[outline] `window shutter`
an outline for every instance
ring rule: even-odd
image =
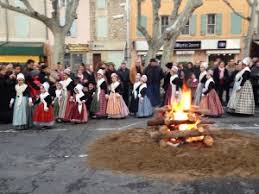
[[[97,16],[96,25],[96,36],[99,38],[106,38],[108,35],[108,24],[107,17],[103,16],[99,16],[98,18]]]
[[[201,18],[201,35],[206,35],[207,29],[207,15],[202,15]]]
[[[77,23],[78,22],[74,21],[71,27],[70,32],[70,36],[74,38],[78,37],[77,36]]]
[[[190,26],[189,24],[190,31],[190,35],[192,36],[195,36],[196,34],[196,24],[197,16],[196,15],[192,15],[192,16],[190,20],[190,24],[189,22]]]
[[[28,17],[21,15],[17,15],[19,16],[15,16],[15,25],[16,35],[21,38],[25,38],[29,36],[29,22]]]
[[[231,33],[234,34],[240,34],[241,32],[242,18],[236,14],[235,13],[231,13]]]
[[[141,25],[145,28],[147,29],[147,16],[141,16]],[[138,29],[137,36],[143,36],[143,35]]]
[[[216,33],[217,35],[221,35],[222,33],[222,19],[223,15],[221,14],[216,14]]]

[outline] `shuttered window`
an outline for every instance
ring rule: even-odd
[[[96,34],[97,38],[106,38],[108,34],[108,28],[107,17],[103,16],[99,16],[98,18],[97,16],[96,23]]]
[[[234,34],[240,34],[242,30],[241,29],[242,22],[242,18],[236,14],[235,13],[231,13],[231,33]]]

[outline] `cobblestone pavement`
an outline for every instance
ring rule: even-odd
[[[254,194],[259,193],[259,179],[240,179],[236,178],[216,179],[209,179],[184,183],[177,183],[170,181],[150,179],[137,176],[90,169],[86,164],[87,156],[87,145],[103,135],[116,131],[134,127],[145,127],[146,120],[141,120],[133,118],[122,120],[92,120],[86,125],[75,125],[67,124],[57,125],[54,129],[48,130],[40,130],[14,131],[10,125],[0,125],[0,194],[68,194],[72,193],[77,194],[134,194],[138,193],[145,194],[169,194],[173,193],[186,194],[196,194],[200,193],[207,194]],[[259,111],[258,109],[255,117],[235,117],[227,115],[219,119],[215,119],[216,123],[214,127],[249,131],[259,135]]]

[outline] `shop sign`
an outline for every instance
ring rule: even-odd
[[[199,49],[201,49],[201,41],[177,41],[175,45],[175,49],[184,50]]]

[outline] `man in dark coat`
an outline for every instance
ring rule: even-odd
[[[251,84],[252,82],[254,97],[256,106],[257,105],[259,105],[258,98],[259,81],[259,59],[258,59],[254,66],[251,70]]]
[[[150,64],[145,68],[144,73],[148,78],[147,85],[147,95],[149,98],[153,107],[160,106],[161,102],[160,95],[160,83],[164,76],[162,68],[159,66],[156,60],[157,59],[151,59],[150,62]]]
[[[129,97],[130,81],[130,70],[126,67],[126,63],[123,62],[117,72],[118,75],[120,79],[123,86],[123,98],[126,104],[127,106],[129,102]]]
[[[218,66],[218,67],[214,69],[213,76],[213,77],[215,84],[216,90],[222,103],[223,103],[223,94],[225,90],[226,92],[226,103],[228,103],[229,99],[229,91],[230,87],[229,86],[229,75],[228,71],[225,67],[225,64],[222,60]]]

